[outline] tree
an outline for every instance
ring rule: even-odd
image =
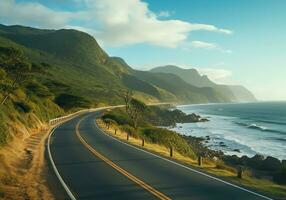
[[[18,88],[31,74],[31,65],[28,61],[28,60],[22,53],[22,52],[13,48],[8,48],[0,47],[0,67],[1,71],[5,71],[5,73],[6,79],[2,79],[1,90],[2,88],[3,95],[4,93],[3,98],[0,103],[1,107],[6,101],[14,90]]]
[[[132,122],[132,125],[136,130],[138,126],[138,122],[141,117],[142,113],[144,112],[147,107],[144,103],[134,98],[132,98],[130,102],[129,109],[128,107],[127,113],[130,118]]]
[[[131,90],[121,90],[118,92],[119,91],[115,91],[115,94],[124,100],[126,112],[128,112],[130,105],[130,103],[132,99],[133,95],[133,91]]]

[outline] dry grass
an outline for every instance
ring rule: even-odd
[[[51,199],[55,199],[49,190],[45,179],[47,172],[44,155],[45,147],[45,140],[49,133],[48,126],[39,122],[35,128],[28,130],[20,124],[13,124],[14,129],[13,132],[15,135],[12,141],[0,149],[0,199],[11,200],[36,200],[43,199],[47,200]]]
[[[203,160],[203,165],[198,167],[198,162],[188,157],[182,155],[177,152],[173,152],[173,156],[172,159],[185,164],[190,165],[193,167],[199,168],[209,173],[222,178],[226,180],[245,187],[251,188],[262,193],[280,200],[286,200],[286,186],[276,184],[270,181],[266,180],[258,179],[244,175],[243,179],[237,178],[237,170],[224,164],[220,162],[216,162],[212,160],[206,159]],[[98,119],[97,123],[101,129],[102,129],[107,133],[123,141],[157,154],[159,154],[165,157],[170,157],[170,150],[164,146],[152,143],[147,143],[146,140],[143,148],[142,146],[142,139],[136,138],[129,136],[129,140],[127,141],[127,133],[123,132],[119,128],[115,126],[111,126],[108,128],[102,120]],[[115,134],[115,129],[117,130],[116,135]]]

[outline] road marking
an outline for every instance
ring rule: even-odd
[[[81,121],[85,119],[87,117],[84,117],[77,123],[76,128],[76,134],[79,139],[84,146],[89,150],[96,156],[112,167],[120,173],[128,178],[132,181],[136,183],[140,186],[145,189],[151,193],[155,196],[162,200],[171,200],[171,198],[167,197],[167,196],[160,192],[141,180],[136,177],[117,165],[113,162],[98,152],[93,148],[84,140],[80,134],[79,128],[80,126]]]
[[[65,190],[71,200],[76,200],[75,196],[74,196],[69,188],[64,181],[59,172],[53,160],[50,148],[50,144],[51,136],[54,132],[61,124],[58,125],[54,128],[53,129],[49,135],[48,139],[48,143],[47,145],[49,158],[52,165],[52,167],[55,173],[61,184]]]
[[[273,199],[252,191],[242,187],[228,182],[215,177],[204,173],[200,171],[196,170],[186,166],[173,161],[155,154],[140,148],[127,143],[120,140],[106,133],[98,127],[98,126],[95,119],[94,121],[95,125],[99,131],[111,138],[123,144],[138,150],[154,156],[161,159],[176,165],[184,168],[193,172],[197,173],[215,180],[231,186],[244,191],[260,197],[269,200],[273,200]]]

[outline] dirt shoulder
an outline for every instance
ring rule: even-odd
[[[0,186],[1,190],[0,195],[0,199],[12,200],[41,200],[39,199],[51,200],[55,199],[55,195],[51,191],[49,187],[50,183],[47,180],[54,180],[53,175],[50,170],[46,159],[45,158],[45,143],[51,129],[45,124],[41,124],[41,126],[35,130],[30,131],[30,135],[28,137],[24,138],[15,137],[11,142],[4,147],[0,149]]]

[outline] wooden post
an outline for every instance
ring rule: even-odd
[[[145,141],[146,140],[142,139],[142,147],[144,147],[145,143]]]
[[[240,166],[237,171],[237,176],[240,180],[241,179],[243,178],[243,170],[241,166]]]
[[[173,147],[171,145],[170,150],[170,157],[173,157]]]
[[[199,156],[198,159],[198,165],[201,166],[202,166],[203,163],[201,162],[203,162],[202,157],[203,156]]]
[[[129,139],[129,133],[127,133],[127,142]]]
[[[117,132],[117,129],[115,129],[114,132],[115,136]]]

